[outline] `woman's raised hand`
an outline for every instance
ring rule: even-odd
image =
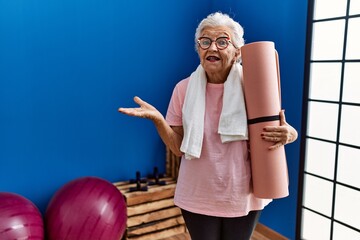
[[[160,112],[154,107],[150,104],[146,102],[139,98],[140,97],[135,96],[134,98],[134,102],[135,102],[140,106],[136,108],[124,108],[122,107],[118,109],[119,112],[132,116],[144,118],[149,119],[154,121],[158,119],[162,116]]]

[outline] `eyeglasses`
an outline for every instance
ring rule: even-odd
[[[236,48],[229,38],[225,37],[220,37],[215,40],[213,40],[207,37],[202,37],[198,39],[197,42],[200,48],[204,50],[209,49],[212,44],[212,42],[215,42],[216,47],[220,50],[226,49],[229,45],[230,42],[235,48]]]

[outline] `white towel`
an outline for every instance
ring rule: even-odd
[[[202,145],[204,130],[205,102],[207,80],[205,72],[200,64],[197,69],[191,74],[188,85],[182,110],[183,118],[183,124],[184,134],[182,143],[180,149],[185,154],[185,158],[188,159],[199,158],[201,154]],[[242,70],[240,64],[234,64],[224,84],[223,106],[219,121],[218,132],[221,137],[221,141],[224,143],[232,141],[244,140],[248,140],[247,118],[244,98],[241,81],[242,77]]]

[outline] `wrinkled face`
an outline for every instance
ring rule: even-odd
[[[223,77],[225,81],[230,70],[233,64],[236,60],[239,54],[240,50],[235,48],[233,44],[229,43],[229,44],[225,49],[219,50],[214,42],[212,42],[210,47],[205,50],[198,46],[198,51],[200,60],[203,67],[208,76],[216,75]],[[204,37],[209,38],[214,41],[219,38],[225,37],[232,41],[232,31],[228,27],[222,26],[217,27],[208,27],[203,30],[199,38]]]

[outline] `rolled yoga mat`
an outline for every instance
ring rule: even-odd
[[[280,120],[279,113],[281,109],[280,80],[278,58],[274,43],[264,41],[262,42],[255,42],[244,45],[241,49],[243,72],[244,93],[247,111],[249,134],[252,174],[253,188],[254,195],[259,198],[273,199],[285,197],[289,195],[288,187],[289,183],[287,166],[284,145],[274,150],[269,150],[268,147],[274,144],[263,140],[261,136],[264,126],[280,126]]]

